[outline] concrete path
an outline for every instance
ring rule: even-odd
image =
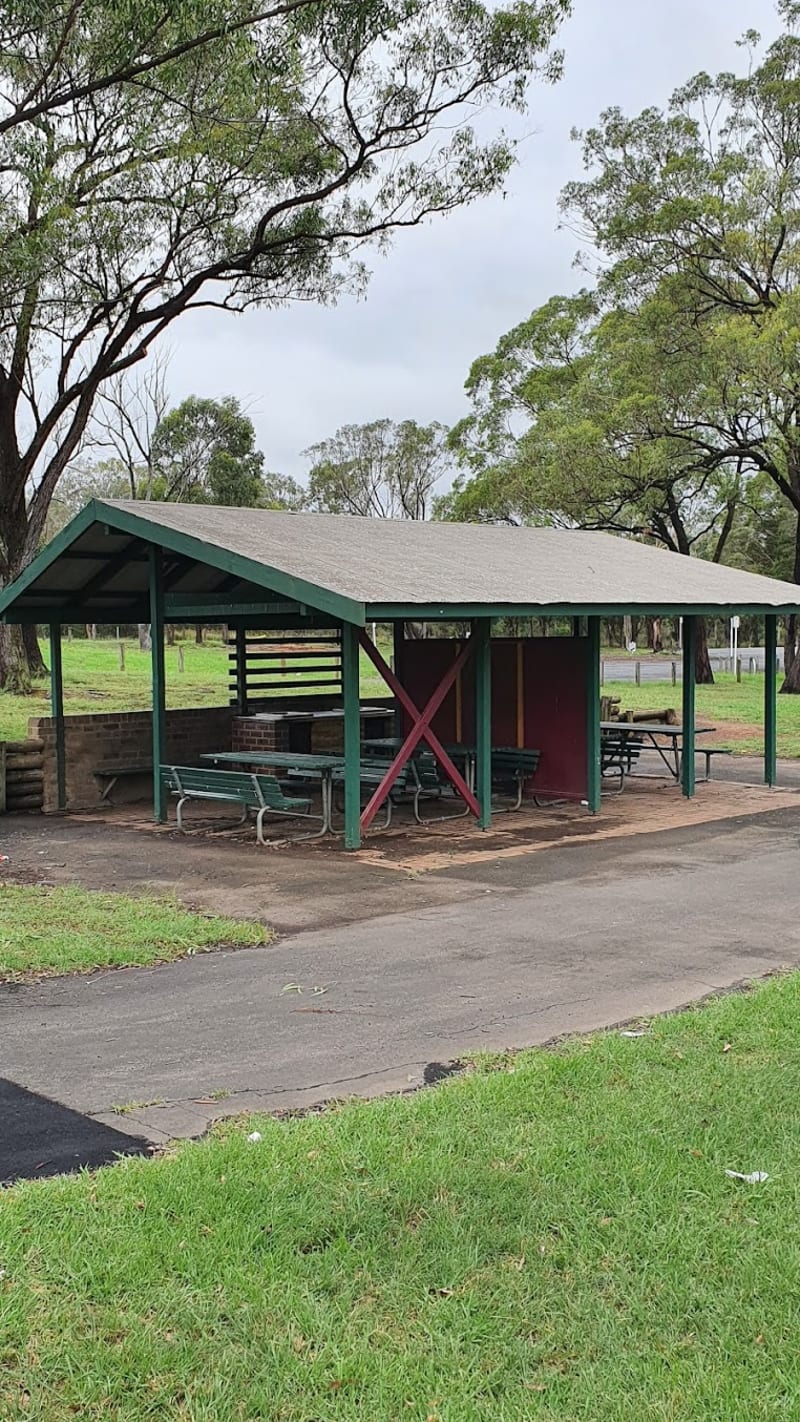
[[[445,902],[413,901],[414,883],[408,882],[407,911],[286,937],[271,948],[197,957],[153,970],[125,970],[0,990],[0,1074],[106,1123],[120,1125],[112,1105],[131,1105],[124,1128],[154,1140],[201,1132],[214,1117],[238,1110],[298,1107],[335,1096],[406,1088],[423,1080],[426,1067],[478,1050],[517,1047],[668,1009],[784,965],[800,963],[800,931],[795,910],[800,814],[794,809],[626,840],[557,849],[480,866],[480,878],[456,867],[435,876]]]

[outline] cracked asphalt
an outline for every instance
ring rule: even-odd
[[[800,831],[800,811],[793,809],[590,846],[553,848],[530,857],[481,865],[474,877],[455,866],[418,893],[414,881],[393,880],[392,911],[346,923],[282,937],[267,948],[200,956],[153,969],[119,970],[0,989],[0,1075],[86,1115],[153,1141],[201,1133],[214,1118],[237,1111],[296,1108],[352,1093],[371,1094],[417,1086],[441,1064],[476,1051],[520,1047],[664,1011],[800,961],[800,934],[794,910]]]

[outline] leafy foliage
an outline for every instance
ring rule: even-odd
[[[306,453],[313,461],[309,477],[309,505],[320,511],[392,518],[425,519],[432,493],[451,463],[445,427],[436,423],[421,427],[412,419],[397,423],[383,419],[368,424],[343,426],[333,437],[310,448]]]
[[[567,220],[582,238],[581,263],[598,278],[593,290],[551,301],[499,342],[496,352],[474,363],[467,385],[474,411],[452,436],[465,471],[442,513],[476,517],[548,518],[654,538],[679,552],[723,558],[739,511],[754,506],[748,492],[753,481],[769,480],[795,519],[794,554],[788,572],[800,582],[800,72],[799,6],[786,0],[779,7],[787,28],[759,60],[757,34],[745,36],[751,62],[745,74],[698,75],[676,92],[666,112],[651,107],[633,119],[612,107],[580,139],[586,176],[566,187],[561,203]],[[789,689],[800,690],[800,658],[794,672],[795,628],[790,619],[786,649]]]
[[[198,502],[239,506],[260,505],[263,494],[263,454],[255,448],[255,431],[252,421],[233,396],[219,400],[190,396],[163,417],[155,430],[150,453],[154,476],[150,497],[169,501]]]
[[[531,76],[558,77],[560,58],[550,47],[571,0],[521,0],[503,7],[476,0],[156,0],[0,0],[0,583],[15,577],[37,549],[56,484],[79,447],[101,389],[142,360],[183,312],[209,306],[238,310],[296,299],[325,300],[364,281],[364,246],[498,189],[514,157],[506,138],[480,142],[469,121],[484,103],[522,107]],[[6,634],[0,642],[0,682],[19,678]]]

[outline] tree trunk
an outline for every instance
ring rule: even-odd
[[[33,678],[47,677],[48,670],[41,653],[37,633],[37,628],[32,624],[27,624],[22,627],[22,639],[30,674]]]
[[[780,694],[800,694],[800,656],[797,649],[799,628],[797,616],[793,613],[786,618],[784,645],[784,680],[780,688]],[[800,583],[800,514],[798,514],[795,536],[795,547],[793,575],[795,583]]]
[[[780,694],[800,694],[800,657],[797,650],[798,626],[798,620],[795,614],[791,614],[786,620],[784,644],[784,680],[780,688]]]
[[[662,649],[661,619],[656,616],[646,618],[647,633],[649,650],[654,653],[660,653]]]
[[[165,642],[167,646],[172,647],[175,643],[175,628],[173,624],[165,624]]]
[[[137,627],[139,649],[142,653],[150,650],[150,637],[148,624],[140,623]]]
[[[23,492],[19,501],[11,506],[0,509],[0,587],[5,587],[16,579],[24,570],[27,529],[27,517]],[[29,663],[23,627],[0,625],[0,689],[12,694],[23,695],[30,693],[32,674]]]
[[[695,680],[697,685],[714,685],[713,671],[711,665],[708,648],[706,621],[701,617],[696,617],[695,622]]]
[[[31,678],[22,633],[22,628],[18,626],[0,624],[0,689],[14,695],[25,695],[31,692]]]
[[[195,641],[196,645],[203,645],[203,634],[204,630],[202,624],[195,624]]]

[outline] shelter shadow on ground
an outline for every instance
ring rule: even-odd
[[[141,1136],[134,1136],[110,1127],[7,1079],[0,1078],[0,1184],[7,1184],[20,1179],[35,1179],[85,1168],[94,1168],[111,1163],[120,1155],[147,1154],[150,1146]]]

